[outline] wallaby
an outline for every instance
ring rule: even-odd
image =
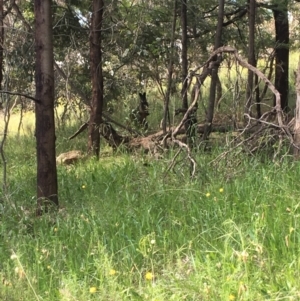
[[[148,128],[148,123],[146,119],[149,114],[149,110],[148,109],[149,105],[146,98],[146,92],[142,93],[139,93],[140,101],[139,105],[134,109],[131,111],[130,116],[130,120],[134,122],[137,125],[141,127],[145,130],[149,129]]]

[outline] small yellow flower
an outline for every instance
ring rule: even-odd
[[[235,296],[232,294],[229,295],[229,300],[231,301],[235,300]]]
[[[116,274],[116,270],[112,269],[110,269],[109,274],[109,275],[113,275],[112,276]]]
[[[224,191],[224,188],[220,188],[219,191],[221,193],[225,192]]]
[[[84,185],[82,185],[82,189],[85,189],[87,187]]]
[[[206,194],[206,197],[209,197],[210,195],[210,193],[208,191]]]
[[[49,265],[48,264],[47,269],[51,269],[51,266]]]
[[[97,292],[97,288],[95,287],[90,287],[89,291],[90,291],[91,294],[93,294]]]
[[[152,239],[150,242],[150,244],[154,245],[156,243],[155,239]]]
[[[57,232],[59,230],[56,228],[54,228],[54,232]]]
[[[152,273],[151,272],[147,272],[145,275],[145,279],[148,280],[153,280],[154,277]]]

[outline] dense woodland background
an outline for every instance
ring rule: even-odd
[[[36,119],[38,199],[51,196],[53,202],[58,204],[57,192],[55,160],[55,128],[61,128],[76,124],[79,129],[71,139],[88,127],[87,154],[100,157],[100,136],[115,150],[122,146],[130,150],[140,149],[160,157],[159,151],[176,145],[187,153],[191,176],[195,174],[196,164],[191,152],[196,149],[204,151],[212,146],[208,142],[212,132],[231,132],[238,136],[234,140],[234,145],[246,145],[249,152],[271,145],[288,142],[297,158],[299,139],[296,132],[300,122],[291,122],[296,108],[297,52],[299,41],[298,1],[99,1],[50,1],[44,9],[45,2],[15,1],[0,2],[1,20],[1,45],[0,53],[2,98],[1,105],[7,126],[11,114],[19,113],[20,118],[18,129],[19,134],[27,112],[35,110]],[[2,159],[5,163],[4,147],[5,137],[1,144]],[[136,136],[149,136],[147,140]]]
[[[174,0],[170,1],[84,0],[0,0],[0,93],[1,97],[0,130],[1,183],[0,206],[0,299],[5,301],[38,300],[54,301],[119,300],[161,301],[165,300],[210,301],[228,300],[259,301],[299,300],[300,293],[299,162],[300,130],[299,1],[248,1]]]
[[[6,115],[18,111],[20,115],[19,132],[23,121],[24,112],[35,109],[37,146],[38,198],[57,195],[55,159],[55,126],[67,126],[71,123],[83,124],[77,134],[88,128],[87,153],[100,157],[100,135],[115,149],[122,145],[132,148],[139,147],[156,155],[158,147],[176,145],[186,150],[191,166],[191,175],[195,172],[196,163],[190,153],[193,149],[206,148],[211,132],[243,131],[247,134],[257,132],[245,140],[251,141],[250,152],[260,147],[257,142],[266,131],[260,127],[267,125],[268,136],[263,146],[272,143],[285,136],[298,154],[298,136],[292,134],[287,126],[293,116],[296,104],[295,89],[299,22],[297,1],[200,1],[112,1],[105,3],[101,1],[52,1],[43,8],[44,2],[16,1],[0,2],[2,14],[1,37],[2,44],[0,62],[1,66],[2,106]],[[157,131],[161,127],[163,135],[150,136],[149,140],[132,140],[130,134],[148,135]],[[140,103],[139,96],[144,95],[144,104]],[[185,134],[185,138],[177,139],[178,134]],[[58,204],[58,200],[55,196],[52,201]],[[44,123],[49,118],[49,128]],[[298,128],[297,120],[292,127]],[[49,20],[48,24],[44,25],[43,20]],[[274,116],[278,119],[274,124]]]

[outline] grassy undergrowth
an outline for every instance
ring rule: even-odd
[[[109,300],[219,300],[300,300],[299,222],[300,188],[300,164],[287,158],[279,164],[258,158],[238,156],[232,156],[216,164],[209,164],[214,156],[210,153],[197,153],[198,169],[196,179],[192,181],[188,179],[188,163],[177,166],[176,172],[165,172],[171,159],[153,160],[146,157],[121,154],[103,158],[98,162],[92,159],[67,168],[60,165],[58,171],[60,210],[35,218],[35,172],[34,141],[32,137],[23,136],[18,138],[9,137],[7,146],[9,195],[3,196],[0,206],[0,277],[0,300],[14,301],[27,300],[62,300],[66,301]],[[64,141],[58,137],[58,148],[62,147]]]

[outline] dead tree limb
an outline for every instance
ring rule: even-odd
[[[277,114],[277,118],[279,126],[283,129],[287,128],[283,125],[283,113],[281,107],[281,101],[280,94],[278,91],[268,78],[259,70],[251,65],[239,56],[238,52],[235,48],[228,46],[224,46],[217,49],[213,52],[212,53],[208,59],[202,66],[205,66],[209,64],[213,59],[215,55],[225,52],[230,53],[232,53],[240,65],[250,70],[258,76],[268,87],[275,96],[276,103],[275,108]]]
[[[189,116],[190,113],[194,108],[197,102],[199,96],[200,90],[200,85],[198,85],[195,89],[195,93],[193,102],[191,104],[185,113],[181,121],[177,127],[172,132],[171,137],[172,141],[176,144],[182,149],[184,148],[187,152],[187,156],[189,160],[191,165],[190,174],[191,178],[193,178],[195,174],[196,168],[197,165],[195,160],[191,154],[191,150],[189,146],[176,138],[176,136],[186,121]],[[170,166],[174,165],[175,157],[172,161]],[[178,153],[174,156],[178,156],[179,153]],[[166,170],[168,170],[172,167],[170,167]]]
[[[8,91],[0,90],[0,93],[5,94],[13,95],[22,96],[28,99],[32,100],[37,103],[41,103],[41,101],[40,100],[33,97],[29,95],[22,93],[18,92],[14,92]]]
[[[74,138],[80,134],[81,133],[88,128],[88,122],[85,122],[85,123],[81,125],[79,129],[71,136],[68,138],[70,140]]]

